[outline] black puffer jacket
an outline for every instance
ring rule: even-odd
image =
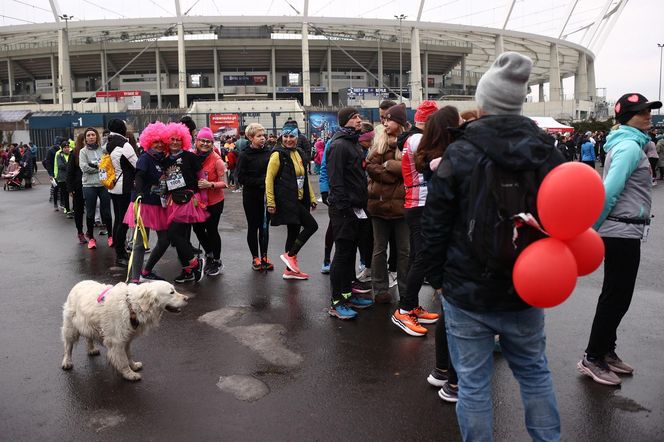
[[[422,220],[423,252],[428,260],[438,262],[438,273],[442,271],[443,294],[449,302],[462,309],[479,312],[520,310],[528,307],[515,292],[511,278],[499,279],[484,274],[484,268],[473,255],[466,233],[469,191],[473,169],[485,152],[497,165],[509,170],[539,170],[545,173],[564,161],[561,154],[554,146],[553,138],[540,130],[531,119],[520,116],[505,115],[482,117],[463,126],[461,137],[449,145],[437,170],[432,179]]]

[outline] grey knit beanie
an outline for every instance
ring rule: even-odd
[[[475,96],[478,106],[487,114],[493,115],[510,114],[520,114],[528,91],[528,81],[533,64],[530,58],[515,52],[506,52],[500,54],[488,71],[482,76],[478,83]]]

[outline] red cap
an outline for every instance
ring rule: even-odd
[[[416,111],[414,119],[416,123],[426,123],[426,122],[430,115],[437,111],[438,109],[436,102],[430,100],[426,100],[421,103],[418,107]]]

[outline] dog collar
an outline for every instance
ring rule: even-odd
[[[105,299],[106,294],[110,291],[113,286],[109,285],[99,294],[99,295],[97,298],[97,303],[102,303]]]

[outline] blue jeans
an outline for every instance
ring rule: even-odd
[[[560,441],[560,421],[550,372],[548,368],[545,352],[544,315],[542,309],[530,308],[522,311],[481,313],[463,310],[444,300],[445,321],[451,357],[459,379],[459,399],[456,406],[457,418],[464,441],[493,441],[493,424],[491,386],[493,363],[494,335],[499,334],[502,352],[520,386],[521,396],[525,411],[526,428],[534,441]]]

